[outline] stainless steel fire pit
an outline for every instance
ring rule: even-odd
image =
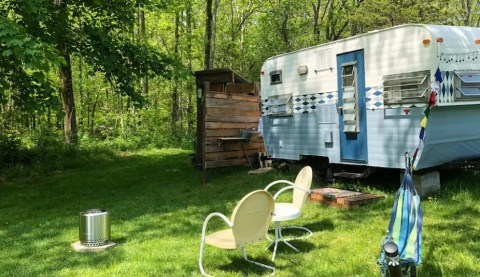
[[[101,246],[106,245],[110,238],[110,221],[109,214],[106,210],[96,209],[90,209],[80,213],[79,220],[79,235],[80,243],[85,246],[92,247]]]

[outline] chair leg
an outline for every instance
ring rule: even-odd
[[[274,248],[272,256],[272,261],[276,260],[275,259],[277,249],[279,240],[280,240],[280,232],[281,228],[280,226],[280,222],[275,222],[275,225],[274,230],[275,234],[273,244],[274,244]]]
[[[284,229],[297,229],[305,231],[308,234],[305,236],[301,237],[297,237],[289,239],[283,238],[283,235],[282,237],[283,241],[290,241],[294,240],[305,239],[310,238],[313,234],[313,232],[307,228],[299,226],[289,226],[281,228]]]
[[[281,241],[291,248],[298,252],[301,252],[298,249],[288,242],[289,240],[293,240],[292,239],[288,239],[284,238],[281,231],[283,229],[279,228],[279,235],[280,241]]]
[[[314,234],[313,233],[312,231],[304,227],[296,226],[281,227],[279,221],[277,221],[274,228],[275,234],[275,235],[272,241],[267,233],[267,239],[272,242],[267,248],[272,247],[270,246],[274,245],[274,248],[272,257],[272,261],[276,260],[275,259],[277,248],[279,242],[283,242],[284,243],[295,251],[300,252],[297,248],[292,245],[289,241],[301,239],[305,239],[310,237]],[[288,239],[282,236],[282,229],[298,229],[303,230],[308,234],[305,236]]]
[[[270,276],[274,275],[275,271],[275,267],[274,267],[264,264],[254,261],[251,260],[247,258],[245,250],[245,247],[242,247],[242,254],[244,259],[249,262],[261,267],[269,269],[273,271]]]
[[[203,266],[203,261],[204,243],[204,239],[202,235],[202,238],[200,248],[199,259],[198,263],[201,274],[204,276],[212,277],[212,276],[207,274],[204,269]]]

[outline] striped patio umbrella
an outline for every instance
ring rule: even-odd
[[[423,215],[419,195],[418,195],[413,183],[410,170],[410,160],[407,156],[407,166],[402,184],[396,196],[388,229],[388,235],[397,245],[401,263],[406,263],[412,265],[418,265],[421,263],[422,249],[422,223]]]

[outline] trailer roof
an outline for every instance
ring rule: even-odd
[[[336,44],[366,36],[373,36],[385,32],[389,32],[398,29],[405,28],[422,27],[429,31],[435,39],[439,37],[445,38],[454,36],[457,40],[459,37],[466,40],[480,40],[480,28],[473,27],[459,26],[436,25],[420,24],[405,24],[396,26],[379,30],[375,30],[349,37],[308,47],[289,52],[288,52],[273,56],[267,59],[268,60],[293,53],[300,52],[309,49],[315,48],[319,46],[324,46]]]

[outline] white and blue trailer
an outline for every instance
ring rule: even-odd
[[[454,161],[480,158],[480,28],[415,24],[409,24],[371,32],[272,57],[266,60],[261,69],[261,92],[263,135],[268,156],[273,159],[296,161],[313,157],[322,157],[332,164],[401,169],[405,167],[404,152],[416,153],[414,170],[428,169]],[[430,116],[424,129],[420,126],[426,114]],[[433,107],[426,113],[430,100]]]

